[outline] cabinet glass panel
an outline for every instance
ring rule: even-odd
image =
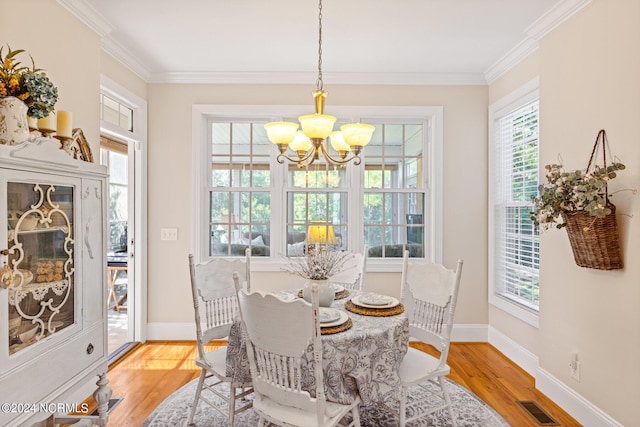
[[[70,186],[9,182],[7,186],[8,238],[8,248],[7,263],[3,266],[2,285],[8,290],[9,336],[9,354],[14,354],[62,330],[75,323],[74,290],[74,243],[73,236],[74,188]]]

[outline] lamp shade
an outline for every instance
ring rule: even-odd
[[[273,122],[263,125],[267,133],[267,136],[272,143],[277,144],[287,144],[291,143],[294,139],[296,135],[297,130],[299,126],[297,123],[289,122]]]
[[[375,128],[373,125],[357,123],[356,123],[342,125],[340,128],[343,134],[345,142],[350,146],[358,146],[362,147],[367,145],[370,141]]]
[[[333,130],[333,126],[337,118],[331,115],[317,114],[311,114],[298,117],[301,124],[302,130],[307,137],[323,139],[327,138]]]
[[[332,225],[322,221],[313,221],[308,228],[307,233],[307,240],[308,244],[334,245],[336,244],[336,240],[333,227]]]
[[[312,143],[308,137],[301,131],[297,131],[296,135],[293,141],[289,145],[289,149],[296,151],[307,151],[312,147]]]
[[[330,141],[332,148],[338,152],[350,151],[350,147],[345,141],[343,135],[341,131],[335,131],[330,134]]]

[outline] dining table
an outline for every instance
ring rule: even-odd
[[[397,416],[401,392],[401,383],[399,375],[400,364],[408,349],[409,333],[409,322],[402,305],[394,298],[396,306],[389,310],[373,308],[367,309],[353,304],[362,297],[376,295],[368,292],[344,289],[337,293],[331,308],[341,312],[341,318],[348,317],[349,321],[340,326],[323,328],[321,323],[323,354],[323,368],[326,397],[328,401],[346,404],[351,403],[359,396],[361,400],[359,408],[363,425],[392,425]],[[227,374],[237,386],[251,386],[251,374],[245,344],[242,338],[242,326],[239,318],[232,325],[228,339],[226,366]],[[311,344],[303,357],[306,361],[303,370],[303,389],[313,381],[314,364]],[[303,296],[300,289],[280,291],[280,296],[284,298],[297,298]],[[381,422],[385,418],[390,422]],[[308,387],[311,394],[313,387]]]

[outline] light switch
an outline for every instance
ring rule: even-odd
[[[178,229],[176,228],[162,228],[161,231],[161,240],[171,240],[173,241],[178,240]]]

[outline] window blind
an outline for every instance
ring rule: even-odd
[[[495,223],[494,284],[495,292],[499,295],[531,309],[537,310],[539,303],[539,235],[530,218],[531,204],[531,196],[537,194],[539,162],[539,102],[535,100],[497,119],[494,138],[497,142],[496,146],[495,160],[497,177],[496,182],[494,206]]]

